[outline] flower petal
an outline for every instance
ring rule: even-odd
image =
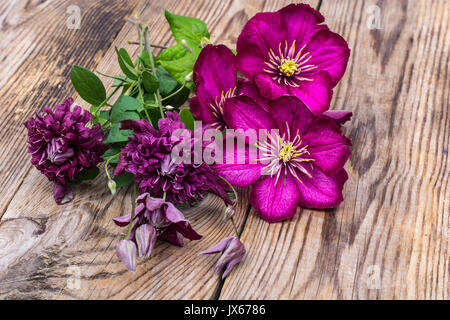
[[[311,171],[312,179],[302,174],[302,183],[297,180],[297,185],[300,192],[300,197],[299,201],[300,205],[307,208],[318,209],[333,208],[340,204],[343,200],[342,192],[344,183],[348,178],[347,172],[343,169],[334,176],[326,176],[320,169],[316,168]]]
[[[279,43],[284,42],[286,38],[286,27],[284,21],[283,21],[279,12],[263,12],[257,14],[246,23],[238,38],[236,48],[239,56],[244,47],[250,45],[254,45],[259,48],[259,52],[253,52],[258,55],[262,53],[263,55],[268,56],[269,50],[274,48],[278,48]],[[243,75],[243,70],[239,70]]]
[[[330,110],[325,112],[324,112],[321,116],[329,119],[334,121],[337,125],[342,125],[346,122],[350,120],[352,116],[352,112],[351,111],[343,110]]]
[[[301,48],[304,44],[308,43],[312,36],[317,32],[321,30],[328,30],[327,25],[320,25],[324,20],[324,18],[320,12],[314,9],[307,4],[291,4],[279,10],[282,18],[285,22],[288,31],[287,36],[288,43],[291,44],[295,39],[296,43],[296,47]]]
[[[288,97],[282,97],[271,102],[270,107],[271,108],[270,113],[275,120],[280,131],[280,133],[292,138],[298,133],[302,136],[309,128],[313,120],[313,115],[309,108],[299,99],[293,95]]]
[[[67,203],[73,200],[74,196],[73,195],[72,189],[69,184],[66,183],[65,185],[58,183],[55,182],[54,186],[54,190],[53,193],[55,202],[59,205],[62,205]]]
[[[351,153],[347,146],[351,146],[351,140],[341,134],[341,130],[335,122],[326,118],[318,117],[312,123],[307,133],[303,135],[304,143],[308,145],[308,151],[314,160],[314,166],[317,167],[327,175],[333,176],[341,170],[348,159]]]
[[[253,79],[258,87],[262,96],[269,100],[273,100],[285,95],[289,95],[289,88],[287,85],[276,82],[269,74],[264,72],[260,72],[255,74]]]
[[[317,115],[326,111],[329,109],[331,99],[333,93],[331,79],[329,75],[324,71],[316,74],[310,77],[314,80],[312,81],[302,81],[298,87],[289,87],[289,92],[293,95],[297,96],[313,113],[313,114]]]
[[[313,73],[317,70],[325,71],[330,75],[333,88],[344,75],[350,54],[350,50],[346,41],[339,35],[327,30],[318,32],[314,35],[309,43],[305,48],[305,52],[310,52],[312,56],[308,63],[319,67],[309,72]],[[306,72],[304,77],[308,77],[308,72]]]
[[[129,240],[121,240],[117,243],[116,248],[116,254],[118,257],[129,271],[134,272],[136,271],[136,246],[134,242]]]
[[[201,52],[194,66],[194,81],[196,85],[196,93],[201,103],[202,108],[209,108],[209,104],[214,104],[218,99],[220,100],[221,95],[236,86],[237,76],[235,65],[235,55],[230,49],[223,45],[207,45]]]
[[[157,234],[155,228],[149,224],[145,224],[138,227],[135,232],[135,237],[140,257],[144,256],[149,257],[150,255],[157,238]]]
[[[218,253],[224,251],[227,246],[229,245],[230,241],[234,239],[236,237],[230,236],[224,239],[216,245],[201,252],[198,254],[211,254]]]
[[[190,109],[192,113],[197,120],[205,122],[207,124],[212,124],[218,121],[218,119],[212,112],[211,108],[210,108],[204,103],[202,103],[198,97],[192,97],[190,100]]]
[[[268,129],[273,128],[274,124],[273,120],[265,110],[252,99],[246,96],[239,96],[233,98],[227,99],[224,105],[224,115],[225,121],[230,128],[235,129],[241,129],[245,130],[250,129]]]
[[[267,101],[261,94],[258,88],[251,82],[247,80],[240,78],[242,79],[238,79],[237,94],[238,95],[244,95],[249,97],[253,100],[259,105],[266,111],[269,111],[270,107]]]
[[[238,53],[236,57],[236,66],[240,73],[252,81],[254,74],[261,72],[267,68],[266,61],[269,61],[269,58],[265,54],[261,52],[259,47],[255,44],[251,44],[242,47]]]
[[[276,182],[276,177],[267,176],[265,177],[254,185],[251,191],[250,198],[250,202],[255,209],[264,220],[270,223],[283,220],[288,219],[295,215],[298,206],[299,196],[298,188],[294,178],[289,173],[284,179],[284,172],[282,174],[277,183]]]

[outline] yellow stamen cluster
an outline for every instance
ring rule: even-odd
[[[291,76],[298,71],[295,60],[288,59],[284,58],[285,59],[281,59],[281,63],[279,67],[279,71],[286,76],[290,77]]]

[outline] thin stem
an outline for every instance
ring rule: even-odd
[[[165,97],[160,100],[163,101],[172,97],[177,94],[185,87],[185,83],[183,83],[183,85],[176,91]]]
[[[144,39],[147,52],[148,50],[152,70],[152,74],[157,78],[156,71],[153,56],[151,49],[151,45],[150,43],[148,31],[148,27],[144,25]],[[161,101],[161,97],[159,89],[157,89],[155,95],[156,101],[160,109],[161,116],[164,118],[165,117]]]
[[[167,200],[166,199],[167,192],[165,191],[164,190],[163,197],[163,201]]]
[[[230,219],[232,223],[234,230],[235,233],[237,238],[240,238],[236,224],[233,217],[230,217]]]
[[[152,44],[150,46],[155,48],[166,49],[169,47],[161,45],[156,45]],[[139,42],[135,41],[128,41],[128,45],[129,44],[139,45]]]
[[[94,113],[95,113],[95,115],[98,113],[101,108],[102,107],[107,103],[112,96],[116,93],[119,88],[120,87],[116,87],[110,95],[98,106]]]
[[[233,207],[236,206],[236,205],[238,201],[238,194],[234,187],[232,186],[230,182],[223,177],[224,176],[219,175],[218,177],[227,183],[227,184],[232,190],[234,194],[236,199],[235,200],[234,205],[233,203]]]
[[[130,234],[132,229],[134,216],[135,210],[136,193],[137,193],[136,187],[136,183],[134,183],[133,186],[132,204],[132,209],[131,213],[130,222],[128,227],[128,231],[125,237],[126,240]]]
[[[108,170],[108,166],[110,162],[111,161],[119,156],[120,156],[121,152],[118,153],[114,155],[109,158],[108,159],[106,162],[105,167],[105,171],[107,176],[110,181],[111,179],[111,177]]]

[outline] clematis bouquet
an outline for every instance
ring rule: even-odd
[[[278,11],[258,13],[247,22],[238,38],[235,51],[221,44],[212,44],[206,24],[196,18],[180,16],[165,11],[165,15],[177,44],[156,54],[149,40],[149,27],[135,17],[127,20],[136,26],[139,38],[139,51],[134,61],[124,48],[115,48],[122,75],[108,75],[98,72],[100,76],[114,79],[112,91],[107,95],[104,85],[96,74],[80,66],[73,66],[70,76],[75,89],[81,98],[91,105],[89,112],[75,105],[71,97],[53,108],[45,108],[25,123],[28,133],[28,151],[31,155],[31,163],[54,184],[54,198],[57,204],[65,204],[74,198],[71,185],[82,180],[94,179],[99,173],[98,164],[103,161],[108,187],[114,197],[118,188],[131,188],[131,213],[114,218],[114,224],[127,230],[116,246],[116,254],[128,270],[135,272],[137,255],[149,258],[157,239],[182,247],[183,239],[198,240],[202,238],[179,209],[179,204],[199,202],[208,192],[222,198],[226,206],[224,221],[232,222],[237,235],[227,237],[214,247],[204,250],[201,254],[221,253],[216,270],[224,270],[222,278],[245,256],[246,250],[240,239],[233,219],[237,198],[235,187],[251,187],[249,201],[261,218],[270,223],[288,219],[295,215],[299,206],[316,209],[333,208],[343,201],[343,187],[348,177],[344,165],[349,158],[351,141],[344,136],[340,127],[352,117],[351,111],[329,111],[334,88],[344,74],[350,54],[346,41],[323,24],[324,16],[306,4],[292,4]]]

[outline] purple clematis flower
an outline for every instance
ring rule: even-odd
[[[298,206],[321,209],[334,207],[343,201],[342,188],[348,177],[343,167],[350,155],[351,141],[343,135],[338,125],[348,118],[349,114],[345,112],[340,115],[332,114],[335,118],[325,115],[315,116],[297,97],[283,97],[270,102],[270,112],[266,112],[262,107],[246,96],[231,98],[225,105],[225,121],[231,129],[263,129],[268,132],[265,140],[261,138],[256,143],[259,152],[252,153],[248,150],[250,142],[240,147],[235,145],[235,153],[245,158],[241,163],[235,161],[215,165],[215,170],[234,185],[242,187],[253,185],[250,196],[251,203],[265,221],[272,222],[288,219],[294,215]]]
[[[135,267],[136,251],[138,251],[139,255],[149,257],[157,238],[178,246],[184,246],[183,237],[193,240],[199,240],[202,236],[196,232],[185,218],[182,212],[177,209],[173,204],[162,199],[152,198],[148,193],[144,193],[136,199],[136,206],[133,218],[133,226],[127,238],[118,242],[116,249],[117,255],[122,261],[129,271],[135,272]],[[130,214],[114,218],[114,222],[119,226],[124,227],[129,225],[131,220],[131,212]]]
[[[222,254],[217,263],[216,268],[216,273],[220,270],[226,268],[221,278],[223,279],[230,273],[232,269],[237,263],[241,261],[244,256],[246,252],[245,248],[243,244],[240,239],[236,237],[230,236],[221,241],[219,244],[204,251],[200,252],[200,254],[209,254],[222,253]]]
[[[227,47],[223,45],[207,45],[201,52],[195,64],[193,78],[196,85],[196,96],[190,99],[190,108],[196,119],[204,122],[221,131],[227,127],[223,117],[223,106],[225,101],[229,98],[241,95],[247,95],[263,105],[264,101],[256,87],[250,81],[237,77],[236,58],[233,52]]]
[[[328,30],[327,26],[323,24],[324,18],[318,11],[305,4],[292,4],[276,12],[257,13],[244,27],[237,41],[237,68],[240,73],[255,83],[264,97],[271,100],[287,95],[297,96],[316,115],[329,109],[332,93],[332,89],[342,77],[345,71],[350,53],[347,43],[341,36]]]
[[[67,98],[62,105],[55,106],[54,111],[49,108],[44,108],[45,115],[40,115],[36,113],[35,118],[31,118],[24,124],[28,131],[28,151],[32,156],[31,163],[51,181],[54,182],[54,199],[59,204],[64,204],[73,199],[72,191],[69,185],[69,181],[77,178],[82,171],[95,166],[103,160],[102,156],[108,147],[103,144],[103,133],[99,123],[91,128],[85,126],[93,116],[87,111],[78,106],[72,106],[73,98]]]
[[[181,143],[189,143],[193,155],[196,142],[192,137],[191,133],[180,120],[179,114],[175,112],[167,112],[167,117],[159,120],[159,130],[154,129],[147,120],[125,120],[121,122],[121,129],[134,129],[134,136],[130,137],[130,142],[123,148],[114,175],[119,175],[125,172],[133,173],[135,181],[139,184],[139,193],[149,193],[155,197],[162,198],[165,193],[167,201],[175,203],[194,202],[203,197],[204,192],[212,192],[219,196],[227,202],[231,201],[226,192],[226,187],[209,165],[205,163],[196,164],[193,160],[189,163],[183,162],[179,163],[172,158],[172,150]],[[175,134],[179,128],[189,133],[188,141],[184,141],[185,137]]]

